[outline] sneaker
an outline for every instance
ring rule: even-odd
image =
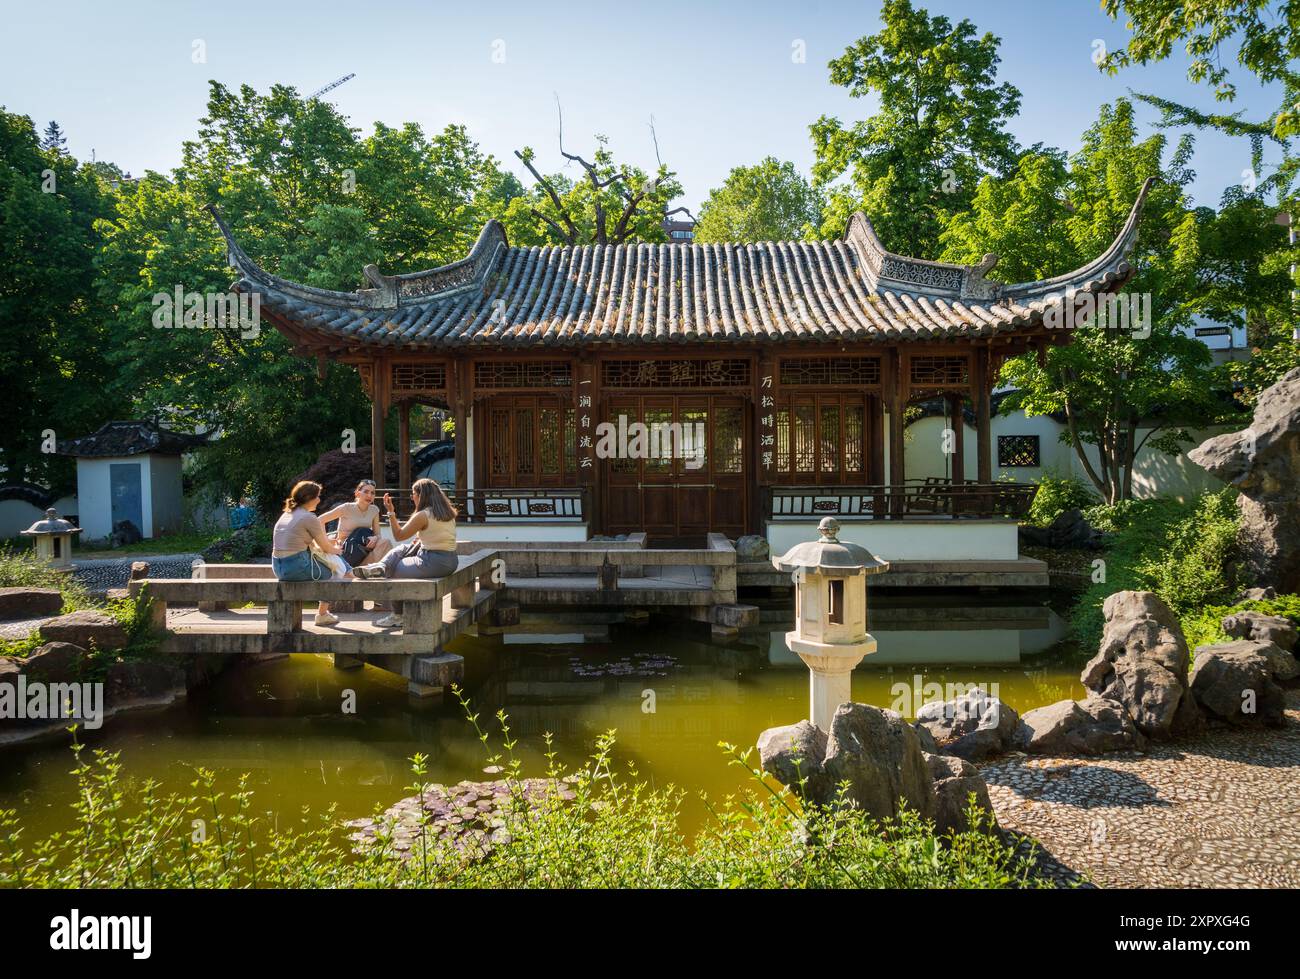
[[[390,613],[378,619],[373,623],[378,627],[383,628],[402,628],[402,617],[394,613]]]
[[[364,579],[376,579],[385,577],[385,570],[383,564],[369,564],[367,565],[361,565],[353,569],[353,576]]]
[[[314,621],[315,625],[320,626],[331,626],[336,625],[340,621],[338,617],[330,613],[316,613]]]

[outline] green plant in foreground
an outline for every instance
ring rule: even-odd
[[[615,770],[613,732],[598,737],[592,756],[571,774],[562,770],[548,734],[546,738],[547,779],[572,787],[567,797],[524,798],[505,714],[498,713],[504,752],[491,754],[502,766],[512,800],[490,845],[474,845],[426,832],[402,855],[394,844],[393,825],[381,823],[374,845],[356,851],[350,846],[333,807],[316,817],[304,810],[295,824],[255,810],[245,776],[230,794],[219,791],[213,772],[197,768],[191,794],[160,796],[155,783],[126,780],[118,753],[85,750],[73,735],[76,825],[29,844],[15,810],[0,810],[0,887],[407,887],[652,888],[933,887],[992,888],[1050,886],[1031,875],[1031,863],[986,828],[972,805],[968,830],[941,838],[913,811],[878,823],[855,808],[807,806],[789,791],[775,789],[748,763],[749,754],[723,744],[731,763],[746,770],[748,786],[708,808],[713,821],[689,840],[679,826],[683,792],[672,785],[657,789]],[[414,757],[412,792],[428,789],[426,759]]]

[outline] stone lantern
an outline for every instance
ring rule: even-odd
[[[819,525],[821,540],[796,545],[783,556],[772,560],[777,569],[794,574],[796,627],[786,635],[787,644],[810,669],[810,722],[827,732],[837,706],[851,700],[851,672],[865,655],[876,651],[876,641],[867,631],[866,576],[888,570],[889,564],[876,558],[863,546],[837,540],[839,522],[828,516]]]
[[[36,522],[21,534],[34,538],[35,552],[37,557],[49,563],[51,567],[60,570],[71,570],[71,559],[73,540],[82,530],[66,520],[59,518],[54,508],[48,508],[44,519]]]

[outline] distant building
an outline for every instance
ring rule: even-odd
[[[666,217],[663,222],[663,228],[671,243],[682,243],[689,244],[693,242],[695,224],[694,220],[680,220]]]
[[[58,443],[58,454],[77,458],[77,497],[79,524],[89,541],[108,538],[120,522],[131,522],[145,539],[180,530],[183,518],[181,454],[207,442],[207,437],[174,432],[160,428],[149,422],[111,421],[91,435]]]

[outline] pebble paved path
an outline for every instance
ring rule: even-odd
[[[1300,689],[1287,691],[1287,727],[1252,731],[1218,729],[1174,745],[1154,745],[1145,753],[1119,753],[1092,758],[1060,758],[1016,755],[982,767],[1000,824],[1009,831],[1036,839],[1044,853],[1043,870],[1060,881],[1083,878],[1103,887],[1300,887]]]

